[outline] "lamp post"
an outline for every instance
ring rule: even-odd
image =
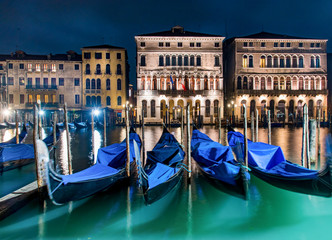
[[[231,114],[232,112],[231,117],[231,124],[234,124],[234,118],[235,120],[234,111],[236,106],[237,108],[237,105],[233,102],[235,101],[231,101],[227,106],[229,107],[227,108],[231,108]]]

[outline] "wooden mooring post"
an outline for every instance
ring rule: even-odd
[[[318,106],[318,117],[317,132],[317,142],[318,146],[317,151],[317,169],[319,169],[320,165],[321,151],[320,136],[320,126],[321,118],[320,109]]]
[[[95,144],[94,140],[95,142],[94,131],[94,110],[92,110],[91,113],[91,131],[92,137],[91,135],[92,141],[92,156],[93,164],[97,163],[96,162],[95,151],[94,147],[95,149]]]
[[[20,143],[19,142],[19,138],[18,127],[18,110],[15,110],[15,120],[16,126],[15,124],[16,130],[16,144]]]
[[[128,104],[126,104],[125,109],[125,113],[126,131],[126,155],[127,157],[126,166],[125,170],[126,168],[127,177],[130,177],[130,147],[129,130],[129,108]]]
[[[38,105],[38,121],[37,126],[38,124],[38,129],[39,139],[42,139],[42,125],[41,110],[41,104],[39,100]]]
[[[70,140],[68,124],[67,108],[67,104],[65,101],[64,108],[64,119],[66,134],[67,149],[67,153],[68,169],[68,174],[72,174],[72,166],[71,157]]]
[[[144,110],[142,107],[142,162],[144,167],[145,161],[145,133],[144,118]]]
[[[184,143],[184,118],[183,114],[184,114],[183,108],[181,105],[181,144],[183,147]]]
[[[218,142],[221,143],[221,107],[218,107]],[[226,137],[227,139],[227,136]]]
[[[186,114],[187,116],[187,153],[188,171],[188,180],[189,184],[191,180],[191,141],[191,137],[190,129],[191,131],[190,124],[190,104],[187,104]]]
[[[34,155],[35,162],[35,166],[37,181],[38,190],[39,196],[41,196],[43,184],[42,186],[42,176],[40,176],[40,172],[38,168],[39,162],[37,150],[37,141],[39,136],[38,133],[38,123],[39,111],[37,105],[34,105],[34,120],[33,137]]]
[[[258,135],[259,128],[258,130],[259,126],[259,120],[258,109],[256,109],[256,119],[255,117],[256,123],[256,127],[255,140],[257,143],[259,141],[258,138],[259,140]]]
[[[103,130],[104,134],[103,145],[105,148],[107,145],[106,146],[107,142],[106,127],[106,111],[104,108],[103,113],[103,128],[104,132]]]
[[[251,122],[251,138],[252,142],[255,142],[255,129],[254,129],[255,127],[254,112],[251,112],[251,120],[250,118]]]
[[[54,147],[57,141],[56,135],[57,121],[57,114],[58,113],[54,112],[53,117],[53,145]],[[55,152],[55,149],[54,150]]]
[[[306,137],[306,130],[307,132],[306,123],[306,103],[303,107],[303,120],[302,137],[302,141],[301,158],[301,164],[304,168],[306,163],[305,158],[305,149],[306,143],[305,145]]]
[[[243,104],[244,110],[244,159],[245,165],[248,169],[248,146],[247,129],[247,112],[246,105]]]
[[[268,110],[268,144],[272,145],[271,144],[271,112],[272,111]]]
[[[315,163],[316,161],[316,127],[317,121],[314,119],[310,119],[309,122],[309,153],[310,163]]]

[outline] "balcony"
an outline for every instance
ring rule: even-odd
[[[57,90],[57,85],[26,85],[26,89],[29,90]]]
[[[91,93],[92,94],[97,93],[101,93],[101,89],[86,89],[85,92],[87,94]]]
[[[195,96],[199,95],[204,96],[222,96],[222,90],[138,90],[137,92],[139,97],[140,96],[157,96],[164,95],[168,97],[179,97],[177,96],[184,97]]]
[[[41,106],[43,108],[57,108],[59,107],[59,103],[58,102],[54,103],[43,103],[42,101]],[[27,103],[26,102],[25,107],[30,108],[28,107],[33,107],[35,103]]]
[[[243,95],[245,94],[254,96],[267,95],[271,96],[288,95],[298,96],[299,95],[309,95],[313,96],[320,95],[326,95],[328,94],[328,90],[284,90],[253,90],[243,89],[239,90],[239,89],[234,92],[238,95]]]
[[[102,74],[101,71],[97,71],[96,70],[95,75],[101,75]]]

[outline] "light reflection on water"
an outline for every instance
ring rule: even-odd
[[[328,229],[332,218],[332,199],[305,195],[291,192],[274,187],[252,176],[250,187],[250,200],[246,201],[226,194],[214,188],[201,176],[193,163],[193,176],[191,184],[187,185],[186,172],[179,190],[174,191],[156,203],[149,206],[145,206],[142,194],[133,181],[130,187],[119,185],[115,188],[86,199],[61,206],[55,206],[47,200],[47,208],[41,208],[37,200],[31,202],[25,207],[0,223],[1,239],[14,238],[71,239],[76,238],[91,239],[149,239],[164,238],[187,239],[310,239],[326,236],[322,229]],[[302,129],[272,129],[272,144],[281,146],[287,159],[296,163],[300,163]],[[91,165],[89,154],[92,155],[91,142],[91,132],[84,130],[70,132],[74,171],[79,171]],[[145,146],[147,151],[151,150],[163,131],[161,127],[145,127]],[[125,138],[125,128],[116,128],[107,130],[107,144],[118,142]],[[58,157],[65,156],[65,145],[64,132],[62,132],[57,151]],[[218,130],[207,125],[202,131],[207,133],[213,140],[218,141]],[[329,130],[321,128],[321,135],[322,153],[326,151],[324,138]],[[259,140],[267,143],[267,129],[259,129]],[[181,137],[180,128],[171,130],[179,142]],[[103,135],[102,130],[97,138],[95,132],[95,143],[102,143]],[[141,135],[141,129],[137,129],[137,133]],[[222,130],[222,140],[226,133]],[[326,161],[323,153],[321,161]]]

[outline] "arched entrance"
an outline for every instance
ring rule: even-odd
[[[286,101],[282,100],[278,102],[277,111],[278,109],[277,114],[277,120],[280,121],[284,121],[285,119],[285,102]]]
[[[314,102],[311,98],[311,100],[309,100],[308,105],[308,114],[309,118],[314,116]]]

